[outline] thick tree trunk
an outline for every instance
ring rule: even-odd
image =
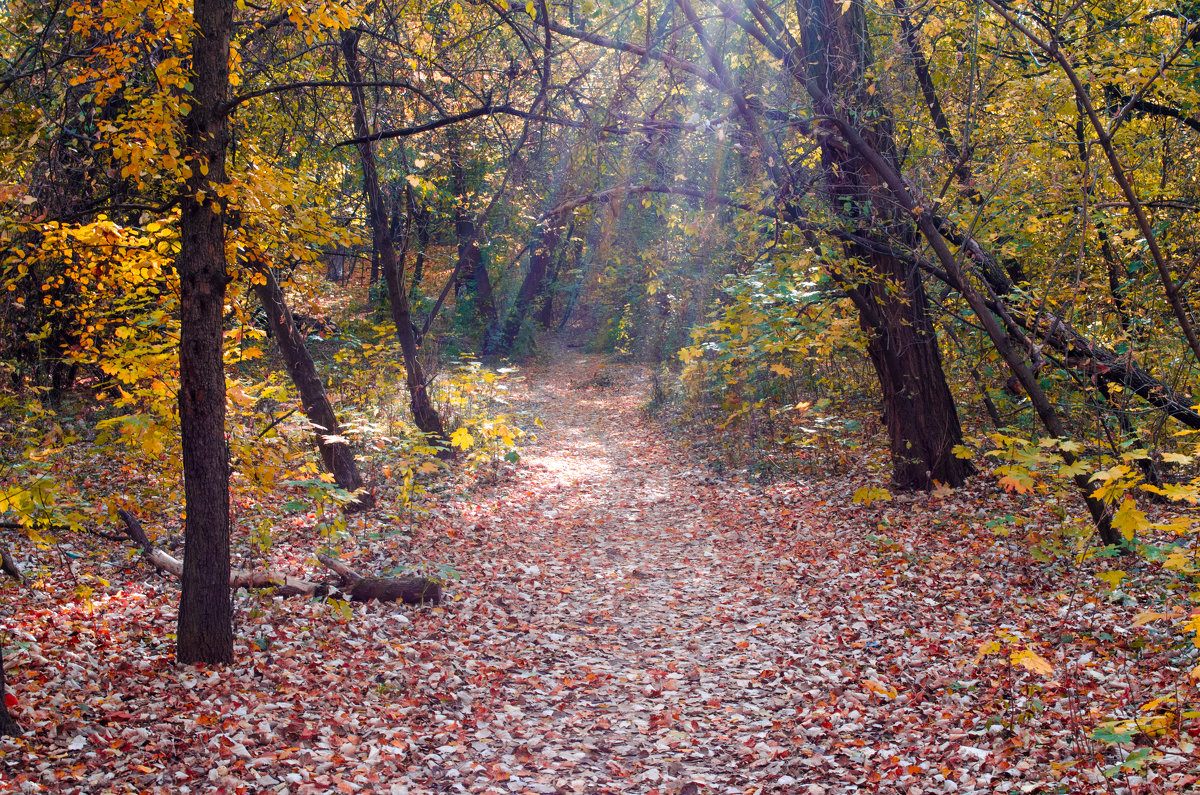
[[[390,235],[386,210],[381,195],[373,145],[367,138],[370,134],[367,118],[357,51],[358,33],[348,32],[343,35],[342,46],[353,103],[353,119],[363,173],[363,183],[375,250],[388,293],[391,312],[400,345],[406,372],[406,383],[410,396],[410,403],[415,425],[441,446],[446,457],[453,455],[442,421],[429,396],[425,376],[420,362],[407,291],[403,282],[394,245]]]
[[[186,514],[184,530],[186,552],[177,630],[177,657],[180,663],[220,663],[233,661],[232,613],[229,586],[230,557],[229,474],[228,450],[225,435],[225,377],[223,357],[223,311],[227,280],[223,209],[212,186],[225,182],[225,152],[228,136],[223,104],[229,88],[229,56],[234,0],[195,0],[194,15],[197,30],[193,50],[194,91],[185,125],[188,150],[194,155],[181,207],[181,250],[177,264],[180,281],[181,332],[179,400]]]
[[[262,283],[256,282],[253,287],[263,307],[289,374],[299,393],[303,409],[310,422],[315,426],[315,435],[326,469],[333,474],[337,485],[349,492],[358,492],[364,485],[358,469],[353,451],[346,442],[329,438],[341,436],[340,426],[302,335],[297,329],[281,288],[271,268],[264,263],[252,263],[252,267],[266,280]],[[365,491],[344,507],[347,512],[370,509],[374,504],[374,495]]]
[[[928,317],[928,301],[919,269],[884,250],[849,243],[844,249],[852,265],[834,270],[858,309],[861,324],[868,337],[868,351],[880,383],[889,438],[895,485],[908,489],[929,489],[937,482],[958,486],[974,471],[970,463],[953,455],[953,448],[962,442],[961,424],[943,370],[936,334]],[[804,9],[802,41],[807,72],[801,74],[819,115],[829,120],[842,111],[841,104],[851,104],[858,118],[872,120],[862,132],[886,157],[895,158],[891,120],[880,103],[863,89],[863,74],[871,62],[864,12],[859,2],[847,7],[836,0],[814,0]],[[911,219],[898,210],[882,178],[867,161],[842,144],[835,128],[827,120],[821,144],[828,205],[846,224],[874,233],[885,228],[890,235],[910,242],[916,237]]]
[[[858,310],[862,327],[867,336],[869,357],[877,375],[883,398],[885,423],[889,436],[894,484],[902,489],[929,489],[935,481],[957,487],[974,471],[969,461],[956,457],[951,450],[963,440],[954,400],[945,379],[935,333],[927,311],[927,297],[917,271],[893,257],[848,249],[869,264],[867,280],[846,289]]]

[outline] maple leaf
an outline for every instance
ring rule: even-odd
[[[856,490],[853,495],[852,502],[856,504],[862,504],[868,506],[877,501],[889,501],[893,498],[891,494],[886,488],[865,486]]]
[[[1011,471],[999,480],[999,485],[1008,491],[1024,494],[1032,492],[1035,485],[1035,481],[1028,473],[1016,472]]]
[[[1142,531],[1150,526],[1145,513],[1138,509],[1132,499],[1126,498],[1115,513],[1112,519],[1112,526],[1120,531],[1126,540],[1132,540],[1137,533]]]
[[[1013,664],[1021,666],[1035,673],[1045,676],[1050,676],[1053,672],[1053,667],[1049,662],[1032,650],[1026,649],[1020,649],[1012,652],[1010,656],[1010,660]]]

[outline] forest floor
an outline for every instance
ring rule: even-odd
[[[75,568],[106,579],[83,601],[60,566],[32,590],[5,584],[6,665],[25,736],[0,740],[0,788],[73,792],[803,793],[1186,792],[1200,773],[1194,684],[1195,648],[1162,622],[1134,620],[1149,607],[1111,596],[1085,564],[1033,561],[1015,536],[995,532],[996,516],[1018,526],[1047,519],[982,476],[965,489],[854,505],[855,472],[761,486],[715,479],[701,461],[641,410],[650,384],[646,371],[564,349],[527,373],[517,403],[544,423],[514,471],[437,507],[404,534],[359,541],[354,565],[365,571],[399,559],[449,564],[460,573],[440,606],[354,605],[238,594],[238,664],[229,668],[175,665],[171,655],[178,585],[120,553],[85,556]],[[1102,742],[1089,735],[1101,721],[1131,717],[1158,720],[1124,744]],[[275,566],[301,573],[314,538],[300,533],[277,548]],[[1151,581],[1157,572],[1130,567],[1129,582]]]

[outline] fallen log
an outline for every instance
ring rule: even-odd
[[[400,601],[411,604],[428,602],[439,605],[441,598],[441,585],[435,581],[425,577],[363,577],[339,560],[323,553],[317,553],[316,557],[324,565],[336,572],[341,577],[341,589],[349,595],[352,601],[364,602],[373,600],[384,601]]]
[[[401,578],[368,578],[360,576],[343,563],[323,553],[317,553],[317,559],[336,572],[342,581],[341,590],[353,601],[399,601],[410,604],[429,602],[440,603],[441,585],[434,581],[423,577]],[[273,569],[258,570],[233,570],[230,574],[230,587],[234,590],[241,588],[275,588],[281,596],[329,596],[334,592],[328,584],[307,581]],[[129,511],[121,509],[118,514],[125,526],[125,532],[129,539],[141,549],[145,558],[156,568],[180,577],[183,570],[183,562],[157,547],[150,541],[138,519]]]

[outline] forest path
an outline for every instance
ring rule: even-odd
[[[546,426],[524,456],[515,481],[486,495],[463,515],[483,556],[477,563],[493,594],[464,581],[481,599],[466,598],[461,621],[487,620],[489,650],[472,669],[490,671],[459,699],[492,717],[474,737],[471,755],[488,776],[463,780],[460,768],[440,779],[435,760],[430,783],[457,784],[478,792],[638,792],[685,793],[910,791],[949,791],[939,758],[959,767],[958,743],[899,736],[901,727],[926,720],[885,680],[900,671],[878,672],[876,657],[903,643],[910,606],[890,595],[859,589],[873,578],[862,571],[871,562],[834,526],[816,533],[804,513],[823,503],[712,481],[695,458],[668,440],[639,409],[650,391],[646,372],[634,366],[602,365],[599,358],[559,349],[544,366],[526,373],[530,406]],[[947,673],[943,666],[932,664],[909,679]],[[977,779],[962,771],[963,791],[971,791]],[[923,733],[937,734],[945,729],[926,725]]]
[[[540,639],[532,649],[523,648],[509,679],[519,682],[511,707],[523,711],[522,739],[509,744],[514,752],[529,738],[539,738],[522,780],[545,791],[621,789],[620,785],[650,788],[656,784],[747,781],[730,729],[769,728],[771,711],[760,703],[767,694],[755,682],[763,672],[762,659],[748,660],[745,631],[755,625],[742,612],[748,601],[763,603],[738,572],[749,561],[728,555],[732,535],[704,510],[702,474],[696,462],[660,439],[638,411],[646,393],[646,376],[634,367],[600,366],[598,357],[560,350],[547,369],[530,376],[533,409],[546,425],[523,460],[520,485],[477,507],[478,529],[500,523],[518,571],[527,577],[512,612],[519,631]],[[523,700],[541,708],[526,713]]]

